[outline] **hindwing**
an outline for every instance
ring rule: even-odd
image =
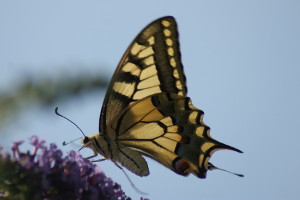
[[[125,53],[118,66],[111,80],[106,94],[101,112],[99,127],[100,132],[104,134],[107,132],[106,127],[120,112],[132,103],[151,95],[166,92],[174,93],[180,95],[185,96],[187,92],[186,81],[182,66],[179,45],[177,27],[174,17],[164,17],[153,22],[143,29],[133,41]]]
[[[118,119],[108,126],[115,130],[117,134],[116,139],[117,144],[121,149],[129,149],[137,151],[142,154],[150,157],[177,173],[183,175],[187,175],[191,173],[201,178],[206,178],[206,172],[210,166],[208,161],[214,151],[221,149],[228,149],[240,152],[239,150],[214,140],[209,134],[210,128],[202,122],[204,112],[192,106],[190,98],[171,93],[160,93],[145,98],[133,104],[122,113]],[[129,169],[140,176],[146,174],[139,174],[139,171],[149,171],[146,165],[142,169],[136,166],[135,170]],[[128,163],[136,158],[128,156]]]

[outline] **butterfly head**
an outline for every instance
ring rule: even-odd
[[[83,148],[86,147],[93,149],[95,149],[95,145],[96,147],[98,143],[97,140],[101,140],[100,139],[97,134],[93,134],[95,135],[88,136],[84,136],[81,141],[81,142],[83,146]]]
[[[109,156],[107,154],[108,145],[107,142],[104,138],[103,136],[98,133],[90,136],[84,136],[82,140],[82,148],[86,148],[85,147],[89,148],[93,151],[95,155],[99,154],[105,157]]]
[[[83,146],[87,146],[89,142],[90,143],[91,142],[90,138],[86,136],[84,136],[84,139],[83,137],[82,142]]]

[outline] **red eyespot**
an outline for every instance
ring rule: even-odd
[[[187,175],[188,173],[188,169],[190,168],[190,164],[187,161],[180,158],[176,158],[173,162],[173,166],[177,173],[181,174],[182,175]]]

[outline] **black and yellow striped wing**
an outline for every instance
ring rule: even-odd
[[[180,56],[177,27],[174,17],[163,17],[149,24],[133,41],[122,58],[110,82],[100,115],[100,133],[89,137],[85,137],[83,141],[84,146],[90,148],[95,152],[93,157],[99,154],[116,163],[120,163],[134,173],[140,176],[144,176],[149,174],[147,163],[143,157],[147,155],[178,174],[187,175],[191,173],[201,178],[205,178],[207,170],[217,168],[208,162],[214,151],[221,149],[227,149],[242,152],[237,149],[217,141],[209,135],[210,128],[203,123],[203,112],[192,105],[190,98],[186,96],[187,92],[186,81]]]
[[[99,131],[104,134],[107,132],[106,127],[112,120],[116,118],[122,110],[132,103],[151,95],[166,92],[174,93],[179,95],[186,96],[187,91],[185,74],[184,76],[180,55],[178,38],[177,25],[173,17],[164,17],[153,22],[143,29],[139,35],[134,40],[126,51],[117,68],[110,82],[100,115]]]
[[[142,100],[135,103],[124,111],[116,121],[112,124],[111,128],[117,131],[116,140],[120,150],[125,149],[132,149],[139,153],[150,157],[177,173],[181,175],[187,175],[191,173],[201,178],[205,178],[208,169],[212,169],[213,165],[208,162],[213,152],[222,149],[226,149],[241,152],[237,149],[214,140],[209,134],[210,128],[202,122],[203,112],[193,106],[190,98],[172,93],[161,93],[147,97]],[[130,170],[139,175],[145,175],[145,163],[135,160],[140,156],[132,156],[124,152],[120,152],[120,157],[127,157],[126,161],[122,159],[124,166],[130,166]]]

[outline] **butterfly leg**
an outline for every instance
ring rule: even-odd
[[[101,158],[103,159],[94,160],[91,162],[100,162],[106,160],[106,158]]]
[[[100,162],[106,160],[106,158],[102,158],[100,159],[90,161],[92,162]],[[91,159],[99,155],[96,153],[94,155],[84,158],[87,159]]]
[[[86,159],[90,159],[95,157],[99,155],[95,153],[94,155],[84,158]]]

